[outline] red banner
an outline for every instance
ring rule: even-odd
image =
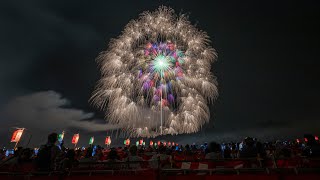
[[[72,139],[72,144],[77,144],[79,139],[79,134],[74,134],[73,138]]]
[[[126,139],[128,140],[125,140],[125,145],[128,146],[130,145],[130,139]]]
[[[107,136],[105,142],[106,145],[110,145],[111,144],[111,140],[110,136]]]
[[[12,142],[19,142],[23,132],[23,129],[19,129],[15,130],[12,136],[11,141]]]

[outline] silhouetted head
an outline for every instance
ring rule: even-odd
[[[208,147],[210,153],[211,152],[221,152],[221,149],[220,144],[219,144],[215,142],[211,142]]]
[[[48,143],[49,143],[53,144],[57,142],[58,138],[58,137],[57,133],[52,133],[48,135]]]
[[[112,148],[108,155],[108,159],[111,160],[115,160],[119,158],[117,151],[113,148]]]
[[[251,147],[255,146],[254,145],[254,141],[253,138],[249,137],[247,137],[247,139],[246,137],[244,141],[246,145],[246,146]]]
[[[129,151],[131,155],[136,155],[137,153],[137,146],[134,145],[130,147]]]

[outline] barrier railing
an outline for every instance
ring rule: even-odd
[[[274,158],[266,159],[249,158],[243,159],[231,159],[209,160],[197,160],[187,161],[185,160],[181,161],[177,160],[165,161],[170,164],[168,168],[160,159],[155,160],[143,161],[108,162],[82,162],[78,164],[78,166],[70,169],[55,171],[36,171],[32,170],[28,171],[19,171],[19,168],[2,171],[0,170],[0,177],[25,176],[32,177],[57,176],[61,177],[84,176],[95,176],[99,175],[122,176],[137,175],[148,176],[156,178],[173,176],[198,175],[207,176],[220,175],[263,174],[267,175],[276,174],[285,174],[298,175],[308,173],[320,173],[320,158],[303,158],[305,157],[297,159],[289,158],[284,158],[278,159]]]

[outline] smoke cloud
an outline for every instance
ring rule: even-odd
[[[1,127],[0,134],[12,134],[8,132],[13,131],[14,127],[22,127],[26,128],[29,135],[32,135],[32,142],[37,144],[46,140],[46,135],[51,132],[60,132],[64,130],[71,129],[76,132],[76,130],[86,133],[104,131],[118,128],[117,126],[108,124],[103,121],[98,119],[94,119],[94,113],[84,111],[79,109],[70,108],[70,102],[60,94],[54,91],[42,91],[14,98],[5,105],[1,113],[4,118],[1,122]]]

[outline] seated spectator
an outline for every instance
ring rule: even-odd
[[[231,155],[230,153],[231,158],[235,159],[239,157],[239,152],[236,146],[237,145],[233,143],[231,147]]]
[[[117,152],[114,148],[111,148],[111,150],[108,154],[107,159],[108,162],[121,162],[120,159],[120,158]]]
[[[208,147],[208,149],[207,153],[205,157],[205,159],[212,159],[210,160],[217,159],[222,159],[221,150],[220,144],[213,142],[211,142]]]
[[[169,155],[170,151],[167,151],[167,148],[165,146],[161,145],[159,147],[159,154],[157,154],[153,155],[150,161],[152,161],[151,164],[152,167],[155,168],[157,167],[158,161],[160,161],[160,167],[165,168],[171,168],[171,164],[172,158],[170,154]]]
[[[69,149],[71,150],[68,150],[65,156],[65,157],[61,162],[61,169],[64,170],[69,170],[73,167],[76,166],[78,161],[75,158],[75,151],[73,149]]]
[[[32,160],[31,161],[32,154],[32,150],[30,148],[26,148],[25,150],[24,148],[18,158],[18,162],[20,163],[27,162],[31,162]]]
[[[226,145],[224,151],[223,152],[224,156],[223,157],[227,159],[230,159],[231,157],[231,149],[229,145]]]
[[[265,159],[267,155],[266,152],[266,151],[263,144],[261,142],[257,142],[256,144],[257,154],[258,152],[258,157],[262,159]]]
[[[125,161],[143,161],[143,159],[137,155],[137,146],[133,145],[134,146],[131,146],[129,150],[129,154],[127,158],[126,157]],[[129,166],[131,168],[139,168],[137,169],[141,168],[140,163],[130,163]]]
[[[257,157],[258,153],[258,151],[256,147],[254,145],[255,143],[253,139],[249,137],[247,138],[246,138],[244,142],[244,146],[240,152],[240,158],[252,158]]]

